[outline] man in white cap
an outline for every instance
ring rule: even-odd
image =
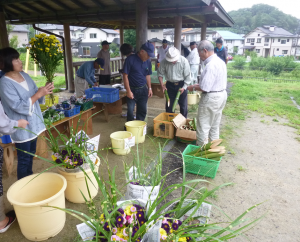
[[[179,50],[174,47],[170,47],[166,54],[166,58],[162,61],[158,70],[158,74],[160,83],[164,92],[167,88],[167,91],[170,99],[170,103],[169,107],[166,101],[166,112],[172,113],[172,108],[178,91],[182,92],[179,98],[178,103],[180,107],[180,112],[183,116],[187,118],[188,111],[187,104],[187,88],[191,82],[190,67],[188,62],[186,58],[180,55]],[[163,77],[164,75],[167,81],[166,86],[164,86],[163,81]]]
[[[162,42],[162,46],[158,48],[158,56],[157,54],[158,63],[159,63],[164,59],[165,59],[166,54],[169,48],[168,43],[168,42],[165,38]],[[158,66],[159,68],[159,65]]]
[[[197,90],[202,91],[201,99],[199,103],[197,123],[197,144],[201,146],[211,140],[219,139],[219,128],[221,120],[223,110],[226,104],[227,98],[227,94],[226,90],[227,84],[227,70],[225,62],[218,57],[214,52],[214,47],[210,41],[204,40],[199,43],[198,49],[199,55],[201,60],[204,61],[205,68],[201,75],[200,83],[188,87],[188,90]]]
[[[198,74],[200,61],[199,54],[197,48],[196,42],[192,41],[190,44],[191,51],[187,57],[185,58],[189,61],[191,72],[192,83],[190,84],[197,84],[198,82],[197,78]]]

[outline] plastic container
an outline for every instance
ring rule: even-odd
[[[43,206],[53,206],[65,209],[65,197],[64,192],[67,186],[67,180],[62,176],[55,173],[43,173],[41,174],[34,174],[17,181],[8,189],[7,196],[9,202],[13,205],[22,234],[29,240],[34,241],[40,241],[45,240],[58,234],[64,227],[66,219],[66,213],[58,209],[49,208]]]
[[[172,120],[179,114],[171,113],[162,113],[153,119],[154,125],[154,132],[153,136],[169,139],[173,139],[174,137],[175,132],[175,128],[172,122]]]
[[[184,164],[185,162],[186,173],[191,173],[208,177],[213,178],[215,178],[218,168],[222,158],[218,161],[213,160],[209,159],[202,158],[186,155],[189,153],[194,150],[199,148],[199,146],[189,145],[188,145],[184,151],[183,154]]]
[[[59,96],[56,94],[54,94],[54,104],[51,98],[50,99],[50,95],[46,95],[45,98],[45,104],[40,104],[40,107],[42,111],[44,111],[48,108],[47,107],[53,106],[51,105],[56,104],[59,102]]]
[[[76,105],[75,108],[68,110],[63,110],[57,109],[55,110],[59,112],[63,111],[66,118],[67,117],[71,117],[80,113],[80,106]]]
[[[82,192],[87,200],[89,201],[90,200],[88,190],[86,185],[85,176],[84,172],[82,171],[74,173],[71,173],[65,172],[60,169],[58,169],[59,174],[63,176],[67,181],[67,187],[65,191],[65,196],[67,200],[73,203],[85,203],[85,201],[81,193]],[[88,185],[91,196],[93,198],[97,195],[99,187],[97,182],[90,168],[89,170],[85,170],[86,174],[89,176],[90,180],[88,178],[87,181]],[[99,166],[95,164],[95,171],[98,173]],[[99,157],[98,160],[100,160]]]
[[[133,137],[132,133],[131,133],[127,131],[117,131],[119,132],[115,132],[110,135],[111,140],[112,144],[113,152],[118,155],[126,155],[130,152],[130,148],[126,149],[124,149],[125,145],[125,139]]]
[[[187,95],[188,99],[188,105],[194,105],[199,103],[200,99],[200,94],[198,93],[194,94],[189,94]]]
[[[119,100],[119,89],[113,88],[108,88],[95,87],[85,90],[86,98],[93,98],[94,103],[95,102],[112,103],[118,100]]]
[[[132,133],[133,136],[135,136],[135,144],[142,143],[145,141],[145,137],[147,129],[147,123],[144,121],[130,121],[125,123],[126,129],[127,131]]]
[[[0,137],[3,144],[7,144],[12,143],[12,141],[10,135],[2,135],[4,136]]]

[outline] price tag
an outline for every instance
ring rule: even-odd
[[[124,149],[129,149],[131,147],[135,146],[135,136],[132,137],[124,139]]]
[[[143,131],[143,136],[147,134],[147,125],[145,125]]]

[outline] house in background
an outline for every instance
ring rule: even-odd
[[[272,56],[286,56],[293,55],[292,51],[293,43],[296,44],[294,40],[296,36],[282,28],[276,26],[266,25],[265,26],[257,28],[245,35],[245,43],[243,48],[251,50],[256,52],[259,56],[265,57]]]
[[[12,26],[12,30],[9,35],[9,41],[13,36],[17,36],[18,40],[18,47],[22,47],[23,45],[27,45],[29,42],[28,35],[29,31],[25,26],[21,25],[10,25]]]
[[[220,30],[216,31],[215,37],[213,39],[214,42],[217,38],[222,38],[223,42],[223,46],[226,47],[227,50],[229,54],[233,54],[233,53],[241,55],[243,52],[244,39],[241,35],[228,31],[218,31]]]
[[[300,58],[300,35],[298,36],[297,37],[293,39],[292,48],[291,55],[295,56],[299,61]]]

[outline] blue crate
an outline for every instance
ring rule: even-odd
[[[12,142],[11,137],[10,139],[10,135],[2,135],[4,136],[0,137],[1,139],[3,144],[8,144]]]
[[[59,111],[63,111],[66,118],[67,117],[71,117],[80,113],[80,110],[81,106],[77,105],[76,104],[75,108],[68,110],[64,110],[56,109],[56,111],[61,112]]]
[[[106,88],[95,87],[85,90],[86,97],[89,98],[94,98],[93,99],[94,103],[95,102],[112,103],[117,101],[118,99],[119,101],[119,90],[114,88]],[[98,95],[97,97],[93,97],[93,95]]]
[[[69,108],[70,104],[66,103],[62,103],[62,107],[65,108]]]

